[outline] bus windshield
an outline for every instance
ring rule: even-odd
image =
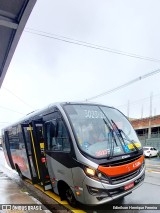
[[[141,149],[141,145],[137,136],[131,125],[124,115],[120,112],[117,109],[105,106],[84,104],[72,104],[74,105],[69,104],[64,106],[66,112],[68,116],[74,131],[75,135],[77,139],[78,147],[84,152],[89,155],[93,157],[100,158],[111,157],[128,153],[128,154],[132,152],[137,151]]]

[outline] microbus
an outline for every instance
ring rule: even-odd
[[[143,183],[145,172],[145,165],[142,146],[133,128],[128,120],[120,111],[115,108],[99,104],[89,103],[80,103],[64,102],[50,105],[40,110],[38,110],[27,115],[24,118],[2,130],[3,146],[6,159],[11,168],[16,170],[22,178],[25,177],[43,186],[45,190],[52,190],[59,195],[62,200],[66,199],[70,205],[75,206],[77,202],[89,205],[97,205],[106,203],[116,199],[121,198],[129,194]]]

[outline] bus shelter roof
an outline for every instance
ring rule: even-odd
[[[2,84],[6,74],[8,68],[14,53],[19,40],[24,28],[26,23],[35,4],[37,0],[0,0],[0,88]]]

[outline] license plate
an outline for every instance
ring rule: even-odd
[[[124,185],[124,190],[128,190],[134,187],[134,182],[130,183],[125,186]]]

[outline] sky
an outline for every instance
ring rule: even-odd
[[[92,97],[111,90],[130,81],[160,68],[160,32],[159,27],[160,15],[159,11],[160,5],[160,0],[153,0],[95,0],[38,0],[32,12],[26,25],[17,47],[0,90],[0,129],[24,116],[25,114],[48,105],[51,103],[62,101],[83,101]],[[116,107],[126,115],[133,118],[140,118],[160,114],[160,73],[158,73],[107,95],[91,100],[94,102]],[[95,47],[100,46],[104,48],[92,48],[84,45],[84,43],[91,44]],[[82,45],[77,45],[77,40]],[[133,57],[134,54],[139,57]],[[156,59],[150,60],[146,58]]]

